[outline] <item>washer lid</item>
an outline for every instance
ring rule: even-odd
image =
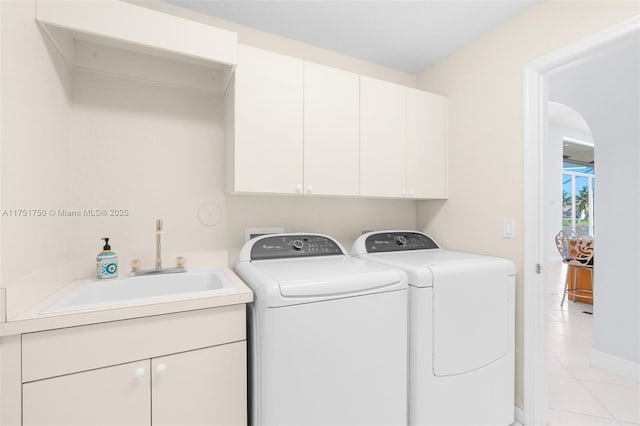
[[[278,285],[280,295],[284,297],[310,297],[342,295],[365,292],[375,292],[385,290],[406,288],[406,282],[401,271],[375,264],[369,263],[343,255],[337,256],[298,259],[253,261],[252,266],[270,281],[275,281]]]
[[[407,273],[410,285],[416,287],[432,287],[434,283],[434,276],[441,274],[447,274],[449,270],[454,272],[462,265],[476,265],[485,267],[488,265],[501,275],[515,275],[514,263],[507,259],[470,253],[460,252],[442,249],[431,249],[429,250],[417,250],[409,251],[365,254],[356,256],[361,259],[399,268]]]
[[[238,274],[256,294],[256,302],[272,307],[326,300],[334,298],[407,289],[407,275],[401,270],[378,264],[371,263],[348,256],[340,244],[328,236],[313,234],[278,234],[259,237],[246,243],[242,249],[235,269]]]

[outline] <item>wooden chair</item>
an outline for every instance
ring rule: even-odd
[[[562,301],[560,306],[563,306],[565,300],[568,293],[573,293],[575,303],[577,294],[581,297],[590,298],[593,302],[593,246],[592,241],[579,235],[574,231],[560,231],[555,238],[557,248],[565,264],[567,265],[567,271],[566,275]],[[578,289],[577,284],[577,278],[579,269],[584,269],[589,270],[591,278],[592,286],[592,290]],[[569,288],[569,279],[573,269],[573,286]]]

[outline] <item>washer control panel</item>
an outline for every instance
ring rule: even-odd
[[[345,254],[339,245],[332,239],[328,237],[320,235],[299,234],[281,235],[267,236],[256,241],[251,248],[251,260],[279,259],[335,255],[343,255]]]
[[[367,253],[386,252],[432,249],[437,249],[440,247],[428,236],[418,232],[384,232],[370,235],[366,238],[365,245]]]

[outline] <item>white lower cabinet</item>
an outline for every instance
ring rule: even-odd
[[[246,423],[247,398],[246,383],[246,342],[237,342],[224,345],[152,359],[152,423],[156,426],[165,425],[169,426],[182,425],[240,425]]]
[[[80,426],[93,425],[241,425],[246,423],[246,346],[244,341],[224,345],[83,372],[23,384],[23,425],[76,425]]]
[[[23,426],[59,425],[76,426],[97,425],[151,425],[151,390],[149,384],[149,360],[109,367],[23,384]],[[141,372],[140,376],[136,376],[136,371]]]
[[[101,425],[247,425],[247,369],[244,304],[226,307],[39,332],[22,335],[23,378],[22,391],[22,425],[27,426],[58,425],[72,426]],[[154,355],[140,360],[140,354]],[[120,363],[127,358],[132,362]]]

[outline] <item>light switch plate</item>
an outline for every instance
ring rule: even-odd
[[[515,219],[504,219],[503,224],[503,236],[502,234],[503,239],[515,239]]]

